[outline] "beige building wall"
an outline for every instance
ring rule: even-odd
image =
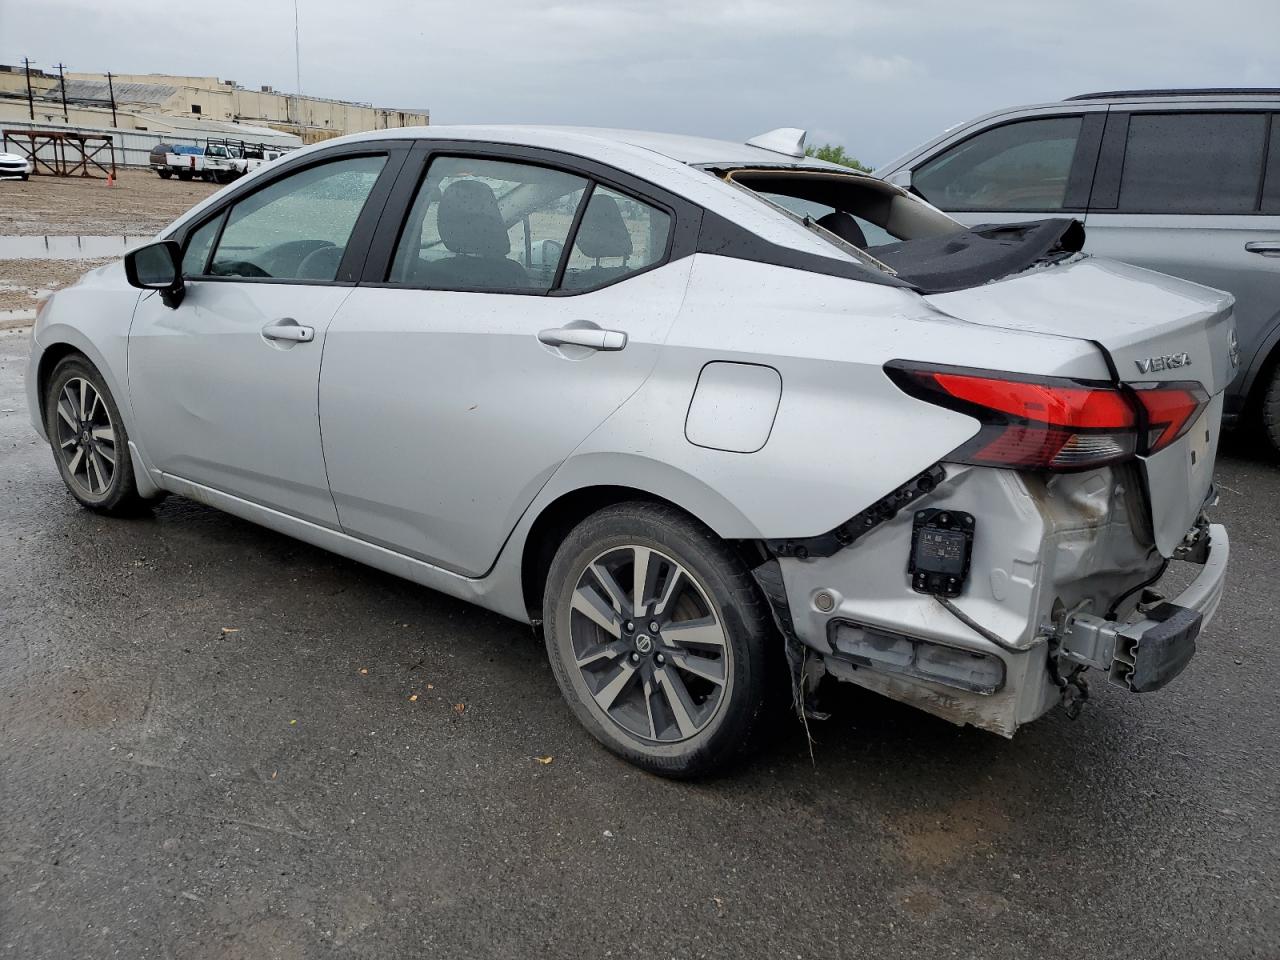
[[[217,121],[236,121],[273,128],[298,135],[306,144],[345,134],[394,127],[424,125],[430,123],[428,111],[381,108],[367,104],[285,94],[269,89],[251,90],[214,77],[189,77],[155,74],[112,74],[118,92],[122,84],[137,83],[172,87],[177,90],[162,103],[142,105],[126,103],[117,92],[117,103],[121,113],[143,109],[152,114],[194,117]],[[0,71],[0,117],[27,117],[25,74],[16,68],[11,72]],[[32,75],[32,87],[36,95],[36,122],[62,122],[62,108],[58,101],[59,83],[56,77]],[[69,104],[70,123],[101,124],[102,110],[98,107],[87,108]],[[67,80],[106,81],[105,73],[67,73]],[[120,115],[121,126],[126,126],[125,117]]]

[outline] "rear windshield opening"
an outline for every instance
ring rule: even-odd
[[[729,174],[727,179],[754,192],[766,200],[827,231],[846,243],[865,251],[881,245],[907,240],[940,236],[961,231],[965,228],[949,217],[882,181],[858,175],[815,171],[763,171],[739,170]]]
[[[890,273],[922,293],[935,293],[967,288],[1007,277],[1041,263],[1054,262],[1077,253],[1084,246],[1084,228],[1071,218],[967,228],[935,208],[892,185],[868,176],[800,170],[736,170],[725,175],[728,181],[746,189],[798,219],[833,244]]]

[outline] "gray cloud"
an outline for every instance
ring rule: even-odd
[[[436,122],[525,122],[634,126],[739,139],[781,124],[807,127],[815,140],[838,142],[869,163],[882,162],[953,123],[1000,106],[1059,98],[1091,89],[1131,86],[1280,85],[1274,39],[1280,31],[1280,4],[1272,0],[1223,0],[1207,10],[1191,0],[1087,0],[1066,4],[987,0],[836,0],[672,2],[668,0],[447,0],[366,0],[301,0],[302,84],[307,93],[394,106],[429,107]],[[215,75],[246,84],[293,88],[293,8],[289,0],[227,0],[178,8],[158,8],[153,0],[40,0],[0,0],[0,62],[16,63],[25,54],[44,66],[63,61],[75,69]]]

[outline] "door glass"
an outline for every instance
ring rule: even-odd
[[[224,216],[218,215],[195,231],[188,239],[182,262],[182,273],[185,278],[197,277],[204,274],[210,249]]]
[[[913,171],[912,186],[931,203],[948,211],[1050,211],[1062,208],[1073,157],[1082,122],[1080,115],[1020,121],[992,128],[963,141]]]
[[[1132,114],[1129,123],[1117,212],[1205,214],[1249,213],[1256,210],[1262,172],[1266,114],[1236,113],[1179,113],[1175,114]]]
[[[588,181],[583,178],[548,168],[507,161],[456,157],[440,157],[433,159],[410,210],[389,275],[389,281],[421,288],[502,292],[546,292],[551,288],[576,212]]]
[[[665,255],[671,220],[667,214],[649,205],[603,186],[597,186],[593,191],[576,234],[562,283],[563,290],[579,290],[593,288],[615,281],[657,263]]]
[[[1268,150],[1268,165],[1262,203],[1263,212],[1275,214],[1280,214],[1280,116],[1272,116],[1270,143]]]
[[[343,159],[313,167],[274,182],[233,206],[210,267],[211,275],[253,278],[281,278],[316,281],[334,281],[353,228],[386,160],[381,156]]]

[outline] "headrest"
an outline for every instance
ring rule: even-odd
[[[600,193],[593,193],[581,221],[576,238],[575,245],[583,255],[590,258],[629,257],[633,250],[632,241],[615,199]]]
[[[437,215],[437,228],[442,241],[448,250],[456,254],[464,254],[492,258],[505,258],[510,250],[510,241],[493,190],[486,184],[477,180],[460,180],[447,187],[442,194]]]
[[[845,211],[835,210],[816,220],[817,225],[833,233],[848,243],[860,248],[866,248],[867,240],[863,231],[855,218]]]

